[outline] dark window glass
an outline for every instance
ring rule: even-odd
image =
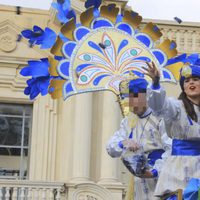
[[[0,178],[10,178],[25,179],[27,176],[28,157],[29,153],[29,141],[31,129],[32,113],[32,105],[26,105],[12,104],[0,103]]]

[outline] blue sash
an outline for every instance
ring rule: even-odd
[[[172,155],[181,156],[196,156],[200,155],[200,139],[199,141],[183,140],[173,139],[172,146]]]
[[[163,149],[156,149],[158,150],[153,150],[152,152],[148,154],[148,163],[153,166],[154,165],[156,160],[159,159],[161,159],[162,154],[165,152]]]

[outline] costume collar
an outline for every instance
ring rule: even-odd
[[[152,110],[149,108],[147,108],[147,109],[143,115],[137,117],[141,118],[145,118],[151,114]]]

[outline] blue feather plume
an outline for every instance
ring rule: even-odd
[[[34,45],[41,45],[40,48],[43,49],[47,49],[52,47],[56,40],[57,35],[56,34],[53,30],[49,28],[45,28],[45,30],[44,30],[37,26],[35,26],[34,25],[33,30],[27,29],[22,31],[21,33],[24,38],[28,39],[28,41],[31,47]]]
[[[41,93],[41,95],[46,95],[48,92],[48,88],[50,83],[51,77],[48,70],[49,70],[49,66],[50,66],[47,58],[43,58],[43,59],[36,61],[28,61],[28,66],[24,67],[20,72],[21,75],[24,76],[30,76],[32,77],[28,80],[27,81],[27,87],[25,88],[24,93],[25,94],[30,96],[30,99],[33,99]]]
[[[85,8],[90,8],[88,7],[94,6],[94,8],[99,8],[99,7],[101,4],[102,0],[87,0],[85,3]]]
[[[61,23],[65,23],[71,19],[72,18],[74,18],[76,22],[76,15],[75,11],[71,8],[71,5],[70,0],[66,0],[63,2],[57,1],[57,3],[55,2],[52,3],[52,7],[57,10],[57,18]]]
[[[169,65],[174,64],[180,62],[184,62],[185,58],[186,60],[187,54],[185,53],[183,54],[182,54],[178,56],[172,58],[167,61],[166,66]]]
[[[50,84],[50,77],[48,76],[49,77],[44,77],[32,78],[28,80],[27,81],[27,86],[24,91],[24,94],[30,96],[31,101],[32,100],[36,97],[41,93],[42,96],[46,95],[47,93],[48,95],[48,88]]]

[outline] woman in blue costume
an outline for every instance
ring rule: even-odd
[[[144,78],[139,78],[128,82],[128,93],[121,93],[122,99],[127,97],[129,104],[130,115],[126,116],[122,121],[119,130],[115,132],[108,142],[107,146],[107,150],[108,154],[112,157],[119,157],[124,155],[128,151],[132,151],[132,155],[137,155],[137,150],[140,149],[139,151],[144,153],[143,155],[148,159],[148,163],[151,168],[144,172],[144,174],[137,174],[137,172],[134,173],[134,185],[133,200],[149,200],[158,199],[154,197],[154,192],[157,181],[157,177],[160,172],[164,158],[171,152],[171,139],[167,136],[164,125],[163,120],[159,119],[152,115],[151,109],[147,107],[146,94],[147,82]],[[139,162],[133,164],[141,166]],[[133,121],[137,118],[136,122]],[[132,114],[136,114],[136,117]],[[133,126],[134,122],[136,124]],[[164,154],[163,152],[166,150]]]
[[[200,65],[189,64],[185,65],[180,72],[180,84],[182,91],[180,95],[178,100],[174,98],[170,98],[166,97],[166,93],[164,88],[159,84],[159,72],[153,63],[147,63],[149,67],[148,68],[146,74],[152,78],[152,85],[148,88],[147,97],[148,104],[151,108],[156,116],[163,117],[164,119],[167,132],[168,136],[173,139],[172,146],[172,151],[171,155],[167,158],[159,177],[155,192],[155,196],[162,196],[178,189],[184,189],[189,181],[193,178],[200,179]]]

